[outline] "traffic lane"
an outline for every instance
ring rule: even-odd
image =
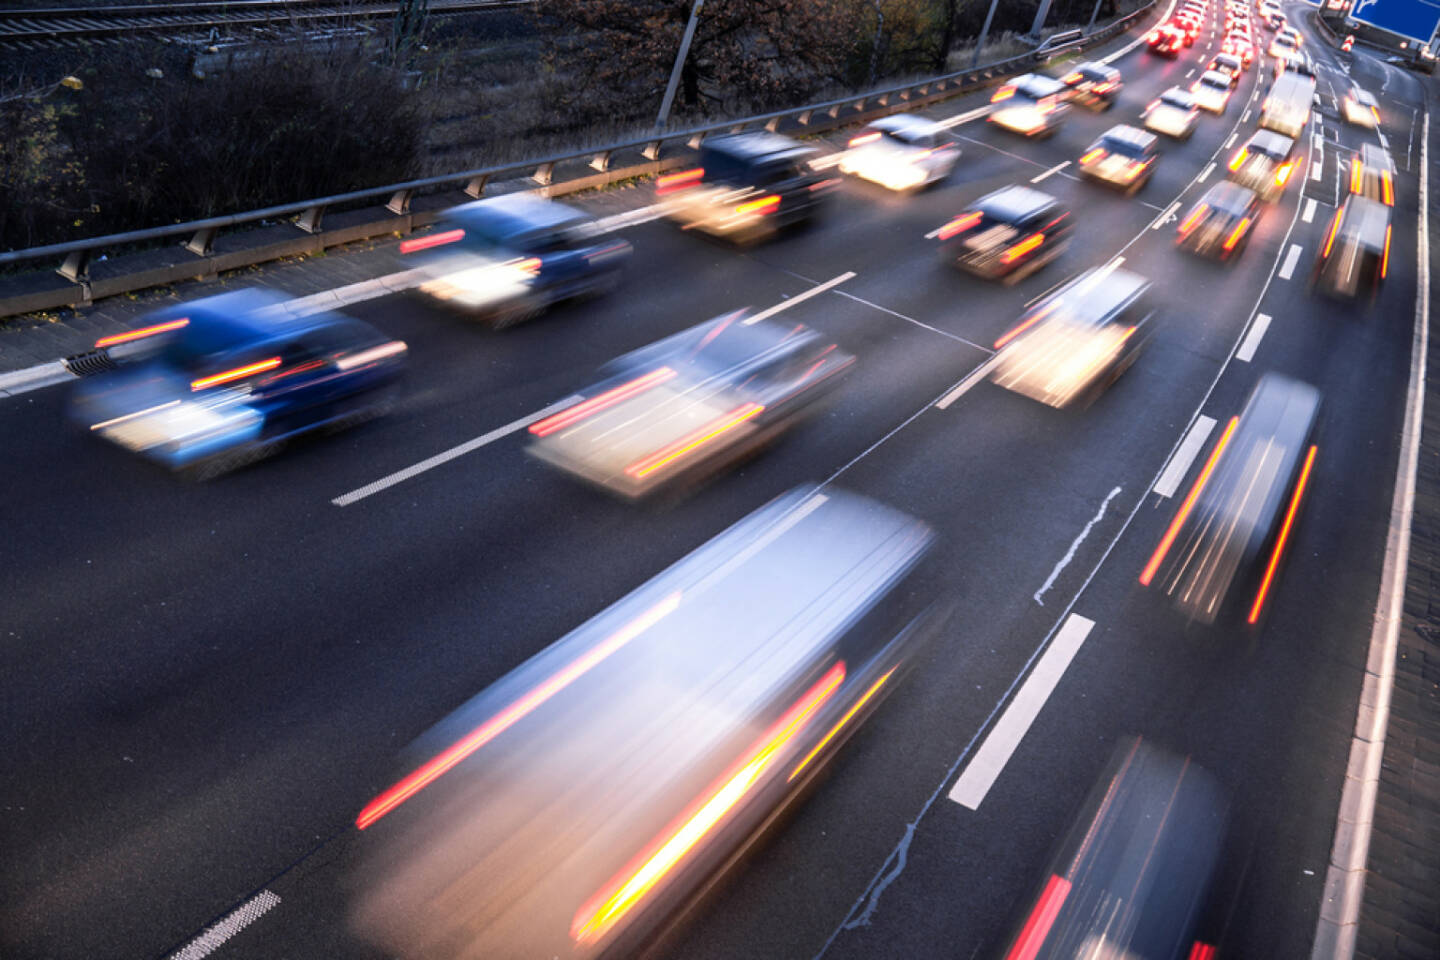
[[[111,718],[92,716],[88,705],[110,693],[94,668],[78,676],[44,721],[27,713],[10,721],[30,746],[13,782],[33,781],[23,801],[30,810],[82,814],[83,831],[44,818],[18,824],[6,883],[26,912],[47,922],[25,927],[18,953],[46,945],[68,927],[94,933],[76,914],[158,949],[169,937],[137,930],[153,920],[126,905],[68,901],[71,888],[30,888],[42,864],[101,859],[116,868],[141,852],[113,842],[127,824],[158,824],[165,837],[145,837],[148,856],[212,865],[208,887],[184,869],[152,872],[137,888],[198,920],[344,823],[365,791],[353,789],[357,772],[328,769],[334,741],[345,739],[336,761],[385,771],[394,750],[477,690],[668,563],[782,490],[851,459],[893,424],[896,410],[917,409],[947,385],[971,348],[945,340],[904,365],[909,375],[902,384],[890,373],[915,344],[910,332],[880,332],[868,321],[846,339],[894,345],[895,361],[873,347],[869,383],[863,363],[849,386],[856,407],[838,410],[833,449],[798,448],[797,459],[756,495],[737,500],[717,482],[711,508],[663,513],[637,511],[594,494],[522,458],[516,440],[488,450],[458,470],[417,479],[370,511],[286,500],[234,517],[219,546],[204,537],[215,523],[184,538],[170,533],[165,569],[205,570],[206,576],[171,589],[135,587],[124,564],[101,565],[100,575],[126,585],[116,597],[88,598],[65,630],[112,648],[138,652],[115,678],[130,703],[125,731],[110,730]],[[200,836],[180,826],[166,833],[164,797],[140,794],[118,801],[123,755],[162,756],[174,764],[155,773],[167,783],[185,783],[195,796],[217,796],[234,812],[232,832]],[[391,672],[377,679],[366,656],[379,638],[423,637],[434,653],[433,634],[471,644],[475,623],[501,623],[495,649],[384,667]],[[104,631],[136,593],[160,602],[179,619],[160,650],[145,641],[155,621],[138,620]],[[244,744],[256,737],[278,741],[289,767],[317,771],[322,796],[295,797],[283,762],[244,755]],[[50,658],[17,671],[15,702],[33,710],[62,668]],[[96,795],[89,803],[66,800],[75,779],[88,776]],[[233,849],[237,835],[275,837],[265,852]],[[508,632],[509,625],[529,624],[537,597],[545,599],[543,623],[525,634]],[[216,631],[209,646],[188,648],[201,626]],[[104,757],[61,747],[75,742],[95,745]],[[262,498],[270,482],[236,480]],[[304,609],[295,609],[294,584],[307,584]],[[378,722],[388,726],[368,739],[354,733]],[[472,576],[504,583],[489,590],[467,581]],[[462,612],[432,616],[453,604],[462,595]],[[51,751],[67,752],[63,762],[46,764]],[[230,596],[215,597],[214,583],[229,585]],[[298,827],[288,811],[309,810]],[[594,568],[594,557],[606,557],[603,577]],[[244,623],[244,634],[215,628]],[[461,668],[480,656],[481,672]],[[46,614],[63,602],[51,593]],[[297,710],[306,722],[281,721]],[[121,529],[122,545],[139,531]],[[413,610],[427,611],[418,629]],[[55,639],[39,630],[40,646]],[[568,583],[582,573],[585,587]]]

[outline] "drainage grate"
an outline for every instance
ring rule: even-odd
[[[116,369],[117,365],[105,350],[90,350],[85,352],[64,358],[63,363],[70,372],[81,377],[97,374],[106,371]]]

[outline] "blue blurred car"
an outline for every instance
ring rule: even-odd
[[[320,427],[350,425],[388,410],[407,352],[406,345],[357,320],[327,312],[295,319],[284,309],[283,297],[266,291],[242,290],[178,305],[151,315],[143,328],[102,339],[96,344],[120,362],[117,370],[83,380],[74,395],[70,416],[95,434],[196,479],[208,479],[266,456],[286,439]]]
[[[620,271],[633,250],[626,240],[597,234],[592,217],[570,206],[521,193],[476,201],[449,210],[430,233],[405,240],[400,247],[401,253],[413,257],[424,278],[417,288],[422,293],[463,311],[487,318],[496,329],[529,319],[560,300],[609,292],[618,282]]]

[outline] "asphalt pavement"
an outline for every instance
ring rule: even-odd
[[[1254,127],[1268,65],[1247,71],[1223,116],[1205,116],[1190,142],[1164,141],[1155,179],[1133,198],[1076,179],[1073,162],[1095,136],[1202,69],[1220,34],[1209,31],[1176,61],[1136,50],[1115,60],[1127,84],[1113,111],[1074,110],[1056,137],[1034,143],[976,121],[956,125],[963,156],[946,183],[910,198],[847,182],[816,224],[744,252],[650,221],[624,230],[638,254],[619,291],[496,334],[407,294],[373,297],[345,308],[411,345],[408,389],[394,414],[346,433],[296,443],[281,456],[206,485],[186,485],[65,425],[66,385],[0,398],[9,487],[3,768],[0,784],[0,955],[26,957],[372,957],[345,927],[357,811],[383,787],[396,750],[486,685],[766,501],[804,481],[834,484],[884,501],[935,526],[941,545],[915,589],[957,602],[950,632],[847,746],[803,804],[658,945],[659,955],[692,958],[996,956],[1022,917],[1048,856],[1118,740],[1134,733],[1191,756],[1220,779],[1232,802],[1224,865],[1203,926],[1223,956],[1304,957],[1314,931],[1376,601],[1404,413],[1418,267],[1415,217],[1396,217],[1389,274],[1374,305],[1333,304],[1308,292],[1308,272],[1345,187],[1348,156],[1376,134],[1345,125],[1336,112],[1350,66],[1315,39],[1307,46],[1321,63],[1316,114],[1303,135],[1303,177],[1265,211],[1246,249],[1229,265],[1200,260],[1174,248],[1175,223]],[[780,314],[824,331],[860,361],[825,413],[677,507],[629,506],[577,485],[524,455],[514,433],[358,498],[378,481],[523,419],[593,381],[595,368],[617,355],[736,307],[770,308],[853,271],[854,275]],[[1315,384],[1325,397],[1314,480],[1261,630],[1192,625],[1136,579],[1178,505],[1153,488],[1197,423],[1228,421],[1265,370]],[[1154,282],[1160,309],[1155,335],[1136,365],[1088,410],[1054,410],[972,378],[1029,302],[1072,275],[1119,259]],[[960,275],[940,262],[928,234],[978,196],[1015,181],[1052,193],[1075,212],[1077,240],[1058,261],[1011,288]],[[966,807],[948,795],[1058,637],[1079,637],[1073,658],[987,792]],[[1415,210],[1425,93],[1413,76],[1358,58],[1353,72],[1380,98],[1384,135],[1397,165],[1396,210]],[[394,244],[261,272],[258,278],[299,295],[395,270]],[[600,211],[650,202],[642,187],[589,201]],[[932,108],[934,117],[961,117],[984,104],[983,94]],[[95,327],[124,329],[141,311],[114,304]],[[1186,490],[1200,465],[1177,468]]]

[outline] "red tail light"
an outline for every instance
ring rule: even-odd
[[[1034,960],[1048,935],[1072,886],[1071,882],[1058,875],[1052,875],[1005,960]]]
[[[1238,423],[1238,417],[1232,417],[1192,488],[1163,537],[1161,542],[1142,572],[1139,580],[1142,585],[1149,586],[1184,522],[1212,473],[1220,457],[1228,443]]]
[[[408,254],[435,247],[452,243],[463,239],[466,232],[462,229],[454,229],[422,237],[409,239],[402,242],[399,248],[401,254]]]
[[[187,317],[178,319],[122,333],[104,337],[96,342],[95,347],[99,349],[156,335],[185,327],[190,322]]]
[[[1337,211],[1332,220],[1332,223],[1328,232],[1325,244],[1322,251],[1322,259],[1329,257],[1338,228],[1343,210]]]
[[[267,359],[195,380],[191,384],[192,391],[197,391],[210,387],[237,380],[278,367],[281,363],[281,357],[272,357]]]
[[[964,214],[952,220],[943,226],[937,235],[939,239],[944,240],[973,228],[980,223],[983,217],[982,212],[977,211]]]
[[[1042,232],[1031,235],[1013,246],[999,257],[1002,263],[1009,264],[1039,247],[1045,241],[1045,236]]]
[[[684,189],[693,186],[700,181],[704,174],[704,168],[697,168],[663,176],[657,179],[657,194],[664,194]]]
[[[529,426],[529,432],[539,437],[543,437],[569,426],[591,415],[660,384],[676,376],[676,371],[667,367],[662,367],[650,373],[604,392],[537,422]]]
[[[1179,231],[1181,237],[1187,236],[1195,227],[1204,216],[1208,209],[1208,204],[1202,203],[1180,224]]]
[[[1080,165],[1085,165],[1090,163],[1105,156],[1107,152],[1103,147],[1097,147],[1082,155],[1079,159]]]
[[[1282,526],[1261,584],[1246,621],[1251,624],[1256,623],[1282,554],[1309,477],[1318,448],[1312,445],[1308,452],[1293,494]]]

